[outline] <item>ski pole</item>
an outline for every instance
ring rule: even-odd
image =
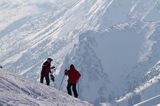
[[[65,76],[64,74],[63,77],[59,87],[59,91],[60,90]]]
[[[78,94],[80,97],[80,92],[79,81],[78,82]]]

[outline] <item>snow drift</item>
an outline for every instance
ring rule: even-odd
[[[6,106],[4,105],[20,106],[24,105],[37,106],[74,106],[92,106],[92,105],[86,102],[83,102],[70,96],[64,92],[61,92],[52,87],[49,87],[43,84],[41,84],[35,81],[30,81],[25,79],[21,76],[20,76],[13,74],[10,73],[4,70],[0,70],[0,105]]]

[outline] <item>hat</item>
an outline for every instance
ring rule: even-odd
[[[46,60],[53,61],[53,59],[51,58],[46,58],[48,59]]]
[[[70,68],[74,68],[74,65],[72,64],[71,63]]]

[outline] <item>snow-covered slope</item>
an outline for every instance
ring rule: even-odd
[[[128,92],[132,91],[136,87],[143,83],[145,78],[144,76],[147,72],[149,68],[153,66],[159,59],[159,53],[160,49],[158,48],[159,42],[157,38],[159,35],[158,31],[159,27],[159,23],[138,22],[132,23],[128,23],[115,26],[112,28],[101,31],[98,30],[85,32],[81,34],[78,47],[74,48],[71,54],[72,58],[73,57],[70,61],[66,59],[67,62],[77,64],[80,70],[83,70],[83,74],[87,76],[89,83],[98,83],[98,89],[96,89],[97,85],[93,85],[89,84],[86,86],[90,86],[93,89],[94,93],[91,90],[92,94],[98,95],[100,96],[91,96],[92,99],[96,100],[101,98],[102,102],[107,101],[111,101],[116,97],[123,95]],[[87,80],[84,78],[83,77],[81,81],[82,85]],[[83,85],[81,89],[85,89],[85,85]],[[86,64],[82,67],[81,64]],[[86,59],[82,57],[87,56]],[[149,57],[152,55],[154,57]],[[154,50],[151,48],[155,48]],[[101,78],[103,79],[101,82]]]
[[[52,87],[49,87],[43,84],[37,83],[39,82],[31,81],[27,80],[20,76],[15,75],[5,71],[6,70],[0,70],[0,105],[3,106],[23,106],[21,105],[30,106],[92,106],[92,105],[86,102],[83,102],[70,96],[64,92],[61,92]]]
[[[156,64],[160,57],[160,51],[159,47],[160,41],[159,33],[160,25],[159,23],[160,19],[160,1],[158,0],[132,0],[67,0],[21,0],[0,0],[0,51],[1,49],[0,58],[1,64],[7,69],[31,79],[38,80],[42,62],[48,57],[52,57],[54,60],[53,64],[57,66],[56,79],[56,85],[59,86],[64,70],[73,62],[82,75],[80,82],[79,81],[80,98],[91,102],[98,106],[99,102],[114,102],[116,98],[134,90],[138,86],[146,82],[145,77],[144,77],[148,70]]]
[[[158,94],[158,96],[151,98],[142,102],[135,105],[133,106],[154,106],[152,105],[156,106],[159,106],[160,100],[160,96]]]
[[[123,106],[125,104],[131,106],[129,105],[133,105],[137,103],[142,102],[149,98],[151,98],[151,100],[153,96],[155,96],[160,93],[159,91],[159,87],[160,75],[159,77],[160,73],[159,75],[160,65],[160,61],[158,61],[147,73],[145,77],[145,80],[143,80],[144,82],[140,85],[137,87],[132,91],[128,93],[124,96],[117,100],[117,102]],[[160,103],[157,99],[159,98],[156,99],[153,99],[153,101],[157,101],[154,103]],[[153,74],[153,73],[155,74],[152,76],[151,74],[151,73]],[[149,102],[150,104],[153,102]],[[151,79],[151,75],[152,77],[152,78]],[[150,76],[150,79],[149,77]]]

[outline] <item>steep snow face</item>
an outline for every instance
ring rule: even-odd
[[[160,14],[159,1],[160,0],[148,0],[146,3],[146,0],[122,0],[124,1],[116,0],[112,0],[112,2],[105,12],[101,20],[101,24],[102,28],[107,28],[117,24],[124,23],[130,21],[140,20],[149,21],[159,21]]]
[[[160,55],[160,49],[158,48],[159,42],[159,35],[158,31],[159,27],[159,24],[138,21],[134,23],[129,23],[118,25],[106,30],[102,31],[101,30],[89,31],[80,34],[79,43],[73,50],[66,59],[65,66],[67,62],[76,64],[79,70],[81,70],[84,77],[88,78],[90,79],[86,79],[82,77],[82,81],[80,83],[81,94],[83,95],[83,92],[87,91],[87,87],[85,90],[85,86],[86,86],[94,91],[90,90],[91,94],[96,96],[90,96],[89,100],[97,102],[112,101],[114,97],[118,97],[128,92],[132,91],[136,87],[143,82],[145,78],[144,76],[147,72],[147,70],[153,66],[159,59]],[[83,83],[83,79],[85,81],[89,83]],[[70,60],[68,57],[71,57]],[[98,90],[97,88],[98,85]]]
[[[83,102],[77,99],[75,99],[71,97],[67,94],[63,92],[58,91],[52,87],[49,87],[45,85],[38,83],[34,81],[30,81],[23,78],[24,77],[19,76],[9,73],[4,70],[0,70],[0,105],[5,105],[20,106],[24,105],[45,106],[65,106],[92,106],[92,105],[86,102]]]
[[[148,60],[145,61],[141,63],[138,67],[138,69],[138,71],[136,68],[136,71],[133,73],[137,73],[135,75],[136,76],[140,75],[138,74],[139,70],[143,70],[145,72],[143,76],[142,75],[141,83],[146,83],[146,81],[147,81],[151,82],[151,84],[149,84],[150,86],[146,88],[147,89],[140,93],[145,96],[142,96],[142,99],[147,99],[157,95],[157,93],[159,93],[157,89],[159,89],[159,84],[157,84],[157,78],[159,76],[158,72],[159,74],[159,65],[160,51],[159,46],[160,42],[159,33],[160,33],[159,31],[160,25],[158,24],[154,24],[154,29],[155,27],[154,33],[149,38],[153,40],[155,42],[150,50],[151,50],[150,55],[148,55]],[[141,65],[144,68],[140,68]],[[154,83],[152,84],[152,82],[155,82],[156,82],[156,84]],[[132,78],[136,78],[138,77],[134,77]],[[148,71],[149,69],[149,73]]]
[[[145,84],[141,84],[144,85],[140,88],[144,88],[143,89],[139,91],[141,95],[140,95],[142,99],[142,101],[146,99],[150,98],[157,95],[158,93],[159,95],[159,89],[158,91],[159,87],[160,87],[158,81],[159,83],[159,62],[155,62],[158,61],[159,61],[160,56],[159,53],[160,52],[159,47],[160,40],[159,35],[160,31],[159,33],[159,24],[157,24],[155,28],[155,30],[152,37],[150,38],[155,39],[156,42],[155,43],[152,48],[152,53],[149,57],[149,59],[144,65],[150,66],[154,61],[156,64],[152,66],[154,67],[149,68],[149,72],[146,72],[144,79],[141,81]]]
[[[91,44],[89,43],[93,42],[85,36],[81,35],[79,39],[79,44],[75,45],[74,50],[73,48],[69,55],[67,55],[64,62],[62,67],[66,67],[70,65],[70,63],[72,63],[76,64],[77,71],[78,70],[79,70],[81,74],[81,77],[78,83],[79,88],[80,98],[85,99],[83,100],[88,100],[93,103],[97,106],[100,102],[111,101],[112,101],[114,97],[112,95],[113,92],[108,92],[111,91],[110,86],[110,82],[108,78],[108,76],[103,69],[103,67],[101,63],[101,61],[96,55],[93,48],[91,48]],[[88,34],[87,36],[89,36]]]

